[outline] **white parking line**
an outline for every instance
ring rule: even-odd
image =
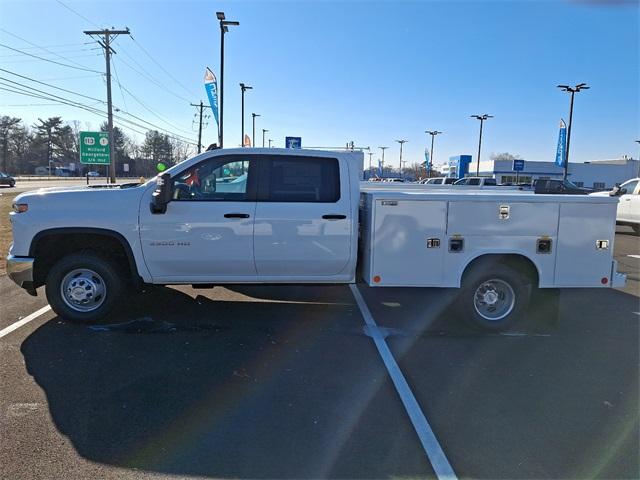
[[[45,313],[52,309],[49,305],[48,305],[36,311],[24,318],[6,327],[0,331],[0,338],[5,336],[24,325],[35,319]]]
[[[350,288],[367,326],[367,332],[373,340],[398,393],[430,462],[438,478],[455,480],[457,478],[441,447],[398,365],[385,341],[384,336],[374,320],[360,292],[355,284],[350,284]]]
[[[632,254],[627,255],[628,257],[640,259],[640,255]]]

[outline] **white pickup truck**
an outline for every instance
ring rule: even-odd
[[[616,272],[616,262],[612,259],[617,198],[485,192],[368,190],[361,186],[363,153],[281,149],[229,149],[209,151],[182,162],[144,184],[109,186],[45,188],[17,196],[12,214],[13,242],[7,260],[7,275],[33,295],[44,284],[48,301],[57,314],[72,321],[91,322],[102,318],[117,304],[122,295],[139,289],[145,284],[190,284],[200,286],[246,283],[327,284],[356,282],[356,270],[369,286],[461,287],[457,307],[472,324],[492,329],[505,328],[522,314],[534,288],[624,286],[625,276]]]

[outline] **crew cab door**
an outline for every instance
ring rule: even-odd
[[[254,233],[254,251],[257,273],[260,279],[265,281],[271,278],[276,281],[326,278],[327,280],[343,271],[350,261],[352,227],[354,219],[351,212],[348,168],[344,159],[305,156],[301,155],[261,155]]]
[[[154,282],[177,282],[246,281],[255,280],[256,272],[253,256],[253,229],[255,213],[255,163],[250,155],[221,155],[208,158],[172,176],[172,198],[163,214],[153,214],[145,203],[140,206],[140,236],[144,258]]]

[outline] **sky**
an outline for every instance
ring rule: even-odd
[[[245,95],[245,132],[251,135],[251,112],[262,115],[256,119],[256,143],[261,147],[263,127],[276,146],[283,147],[285,136],[301,136],[303,147],[340,147],[352,140],[359,147],[373,146],[374,162],[380,157],[379,146],[388,146],[384,164],[398,165],[400,139],[406,139],[403,158],[408,164],[424,161],[424,148],[431,143],[424,130],[442,130],[435,143],[434,164],[438,164],[457,154],[477,155],[479,122],[469,115],[486,113],[495,116],[484,124],[482,161],[494,153],[507,152],[527,160],[554,161],[560,118],[568,120],[569,96],[555,85],[586,83],[592,88],[576,94],[571,142],[571,162],[618,158],[625,154],[638,158],[640,131],[640,14],[638,1],[389,1],[385,2],[269,1],[100,1],[52,0],[40,2],[0,0],[0,74],[0,78],[18,82],[102,109],[107,90],[101,74],[106,66],[100,48],[82,31],[99,27],[129,28],[133,38],[123,35],[115,40],[113,99],[115,107],[196,142],[195,108],[188,104],[207,100],[202,80],[207,65],[219,76],[220,32],[214,12],[225,11],[227,19],[241,22],[225,36],[225,147],[238,146],[241,140],[240,81],[254,87]],[[103,119],[92,112],[0,90],[0,114],[23,118],[27,124],[51,115],[79,121],[84,129],[97,129]],[[14,76],[6,70],[91,97],[79,97]],[[210,118],[202,136],[204,145],[217,141],[215,123]],[[8,47],[90,71],[74,69],[27,56]]]

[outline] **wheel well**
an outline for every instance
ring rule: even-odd
[[[58,260],[72,253],[85,252],[91,252],[111,260],[123,278],[133,279],[135,281],[139,280],[136,265],[129,245],[122,235],[115,232],[83,230],[82,229],[66,231],[62,229],[42,232],[34,238],[30,250],[30,256],[35,259],[34,268],[34,286],[37,287],[44,284],[47,275],[50,269]]]
[[[505,265],[517,271],[522,273],[531,280],[532,286],[539,286],[539,273],[537,268],[531,260],[525,256],[520,254],[486,254],[475,258],[465,267],[462,276],[463,282],[465,276],[474,269],[479,268],[489,268],[493,265]]]

